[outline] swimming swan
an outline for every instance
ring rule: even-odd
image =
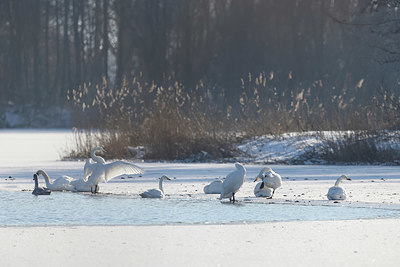
[[[92,149],[90,154],[91,158],[87,159],[85,164],[84,167],[84,179],[87,180],[91,174],[93,170],[94,165],[97,163],[105,164],[105,162],[104,158],[95,154],[97,152],[105,152],[103,148],[101,147],[96,147]]]
[[[33,179],[35,182],[35,187],[33,191],[32,190],[32,194],[37,195],[50,195],[51,191],[49,189],[45,188],[39,187],[38,181],[38,177],[36,173],[33,175]]]
[[[220,194],[222,190],[222,185],[223,181],[220,179],[218,179],[214,181],[207,185],[203,188],[205,194]]]
[[[164,198],[165,196],[163,188],[163,183],[164,179],[168,180],[172,180],[170,178],[165,175],[164,175],[160,178],[159,185],[159,189],[151,189],[144,192],[139,195],[143,198]]]
[[[98,193],[98,184],[102,181],[108,182],[110,180],[118,176],[125,174],[127,175],[132,174],[140,174],[144,173],[143,169],[134,164],[127,162],[118,160],[120,161],[116,161],[109,163],[99,163],[101,162],[95,163],[92,167],[92,172],[90,176],[87,180],[83,179],[75,180],[70,183],[73,187],[72,191]]]
[[[58,178],[52,182],[50,179],[50,178],[46,172],[42,170],[38,170],[36,173],[37,176],[43,175],[44,178],[46,183],[46,186],[49,190],[54,191],[72,190],[73,188],[71,184],[70,183],[74,180],[76,180],[74,178],[67,176],[63,176]]]
[[[219,199],[221,200],[224,198],[229,198],[231,202],[235,203],[235,193],[240,189],[244,182],[246,177],[246,170],[243,165],[239,163],[235,163],[236,171],[234,171],[227,175],[225,179],[222,184],[222,188],[221,193]]]
[[[341,181],[344,180],[352,180],[345,175],[343,175],[339,177],[335,183],[335,185],[328,190],[327,197],[330,200],[345,200],[347,196],[346,192],[344,188],[340,186]]]
[[[272,198],[276,189],[280,187],[282,185],[282,181],[281,176],[268,167],[264,168],[263,168],[255,179],[254,181],[256,181],[261,178],[262,182],[260,186],[260,190],[261,189],[265,188],[263,187],[272,188],[272,195],[267,198]]]

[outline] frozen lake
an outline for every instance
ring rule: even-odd
[[[293,221],[300,220],[305,221],[328,220],[368,219],[400,217],[400,210],[390,210],[374,208],[337,207],[312,205],[308,206],[284,204],[267,204],[242,201],[238,203],[232,204],[215,200],[185,199],[142,199],[135,196],[107,195],[102,194],[96,195],[83,193],[55,192],[48,196],[34,196],[28,192],[14,192],[0,191],[0,201],[2,209],[0,211],[0,226],[59,225],[127,225],[182,224],[243,223],[274,221]]]
[[[323,205],[302,205],[282,202],[304,197],[320,201],[326,201],[326,191],[342,173],[352,178],[353,182],[345,184],[350,189],[350,201],[364,198],[368,196],[389,195],[389,201],[399,201],[395,191],[387,193],[387,189],[397,186],[400,175],[400,167],[394,166],[325,166],[311,165],[303,166],[275,165],[271,167],[283,177],[284,184],[278,191],[276,198],[281,198],[278,204],[260,203],[252,200],[253,181],[262,166],[249,164],[245,165],[248,173],[246,182],[238,195],[239,203],[234,205],[221,203],[217,199],[217,195],[207,196],[202,193],[203,185],[217,178],[223,178],[234,169],[233,164],[201,163],[186,164],[180,163],[152,163],[136,162],[147,172],[143,175],[134,177],[120,177],[100,186],[102,194],[97,195],[65,192],[54,192],[49,196],[34,197],[31,193],[33,187],[32,174],[39,169],[45,169],[53,179],[65,174],[77,178],[82,178],[84,161],[60,161],[60,154],[68,147],[72,147],[73,133],[69,130],[0,130],[0,203],[2,207],[0,211],[0,226],[9,225],[105,225],[184,224],[234,223],[271,221],[367,219],[380,218],[400,218],[400,209],[387,209],[372,206],[363,208],[346,205],[331,206]],[[174,179],[164,185],[168,198],[161,200],[141,199],[137,193],[151,187],[157,187],[157,178],[165,173]]]

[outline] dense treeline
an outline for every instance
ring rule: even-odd
[[[393,64],[379,64],[397,62],[398,45],[396,31],[397,11],[394,7],[396,1],[351,0],[347,1],[291,0],[140,0],[133,1],[99,0],[0,0],[0,98],[3,104],[11,101],[17,104],[60,105],[65,103],[66,95],[85,84],[89,91],[106,79],[110,88],[120,87],[124,79],[129,80],[139,76],[161,85],[169,77],[183,84],[184,88],[193,88],[200,80],[212,90],[211,94],[217,95],[225,90],[225,97],[232,103],[237,102],[242,93],[241,78],[247,79],[249,73],[256,75],[263,73],[273,76],[274,87],[280,92],[289,92],[300,86],[306,87],[315,81],[326,80],[338,88],[353,88],[363,79],[364,96],[372,96],[383,83],[390,88],[395,84],[398,74]]]

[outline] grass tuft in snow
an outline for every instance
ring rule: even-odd
[[[348,163],[352,164],[357,163],[382,164],[386,164],[390,163],[395,164],[400,164],[400,150],[399,143],[400,139],[399,135],[393,132],[389,133],[385,131],[375,132],[358,131],[354,132],[347,132],[339,138],[335,137],[326,139],[320,151],[318,156],[329,163]]]

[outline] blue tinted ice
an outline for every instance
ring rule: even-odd
[[[102,194],[97,195],[76,193],[62,193],[54,192],[48,196],[34,196],[29,192],[18,192],[0,191],[0,226],[25,225],[139,225],[183,223],[188,224],[262,222],[272,221],[319,220],[338,220],[384,218],[400,218],[400,210],[389,210],[378,208],[367,208],[320,206],[307,206],[287,204],[268,204],[243,201],[236,204],[221,203],[217,200],[202,200],[190,198],[172,199],[142,199],[137,196],[106,195]]]

